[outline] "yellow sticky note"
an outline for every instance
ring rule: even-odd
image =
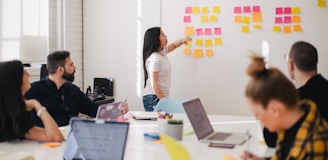
[[[205,46],[208,47],[212,47],[212,40],[205,40]]]
[[[281,32],[281,30],[280,26],[273,26],[273,32]]]
[[[199,58],[203,57],[203,50],[201,49],[196,49],[195,48],[193,57],[195,58]]]
[[[235,160],[237,159],[225,153],[223,157],[223,160]]]
[[[293,7],[292,10],[292,14],[300,14],[300,8],[298,7]]]
[[[242,16],[235,16],[234,20],[236,24],[237,23],[242,23]]]
[[[200,21],[204,23],[208,22],[208,16],[201,16],[201,20]]]
[[[300,23],[301,21],[301,20],[300,16],[293,16],[292,18],[292,22],[295,23]]]
[[[184,48],[183,54],[184,53],[186,55],[190,55],[191,53],[191,49],[189,48]]]
[[[203,40],[199,39],[197,39],[196,38],[195,43],[197,46],[202,46],[203,44]]]
[[[192,46],[192,42],[190,41],[186,43],[183,45],[190,47]]]
[[[215,45],[222,45],[222,38],[215,38]]]
[[[213,6],[213,13],[220,13],[220,6]]]
[[[293,31],[298,32],[302,31],[301,25],[294,25],[293,27]]]
[[[193,7],[192,9],[192,13],[196,14],[194,13],[200,13],[200,8],[198,7]]]
[[[317,6],[320,7],[325,8],[326,6],[326,0],[318,0],[317,2]]]
[[[185,35],[190,35],[188,36],[194,35],[194,27],[192,26],[189,26],[185,27]]]
[[[291,31],[291,26],[284,26],[283,31],[285,33],[291,33],[292,29]]]
[[[254,27],[256,29],[258,29],[262,28],[261,24],[255,24]]]
[[[213,56],[213,50],[211,48],[210,50],[206,50],[206,56],[208,57]]]
[[[242,32],[245,33],[249,33],[250,32],[249,27],[250,26],[242,26]]]
[[[210,18],[210,22],[216,22],[217,20],[217,16],[215,15],[211,15]]]
[[[209,11],[208,7],[202,7],[202,14],[208,14],[209,12]]]
[[[250,17],[246,16],[244,16],[243,19],[243,23],[246,24],[250,24]]]
[[[252,21],[255,22],[262,22],[262,16],[261,12],[253,12],[252,15]]]
[[[186,148],[177,141],[174,139],[164,134],[160,134],[160,138],[164,144],[166,149],[168,152],[171,158],[169,159],[174,160],[191,160],[191,158]]]

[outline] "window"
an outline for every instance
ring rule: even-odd
[[[1,31],[0,36],[0,60],[20,59],[20,42],[22,36],[44,36],[48,37],[48,15],[49,9],[48,0],[0,0],[0,5],[2,13],[0,13],[0,27]]]

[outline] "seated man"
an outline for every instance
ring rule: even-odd
[[[47,67],[49,74],[48,78],[45,78],[31,84],[31,88],[26,92],[25,97],[28,99],[37,99],[47,110],[59,126],[63,126],[68,125],[71,117],[76,117],[80,113],[82,113],[95,118],[97,112],[98,106],[95,102],[91,100],[81,91],[79,87],[73,84],[75,70],[76,68],[72,60],[68,51],[55,51],[47,56]],[[39,118],[35,112],[31,112],[38,126],[43,126]],[[128,107],[126,103],[122,104],[121,112],[128,112]]]
[[[295,81],[298,88],[298,92],[300,99],[309,99],[315,102],[317,106],[320,113],[324,119],[328,120],[328,81],[320,74],[319,74],[317,70],[318,56],[316,48],[311,44],[307,42],[302,41],[298,41],[292,45],[290,52],[287,56],[288,66],[289,73],[291,78]],[[271,132],[264,128],[263,132],[265,141],[269,147],[275,147],[277,139],[277,132]]]

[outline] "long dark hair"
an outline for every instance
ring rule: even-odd
[[[24,137],[25,131],[21,130],[25,127],[23,122],[24,122],[27,114],[25,101],[23,100],[22,86],[24,70],[22,62],[17,60],[12,60],[14,61],[0,62],[0,121],[0,130],[3,140],[13,140],[19,137]]]
[[[159,27],[152,27],[154,28],[149,28],[145,33],[144,37],[143,52],[143,60],[144,78],[144,87],[146,86],[146,82],[148,78],[148,73],[146,67],[146,61],[150,55],[154,52],[158,51],[158,50],[160,46],[160,39],[159,39],[161,28]]]

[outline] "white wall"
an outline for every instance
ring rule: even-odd
[[[144,30],[150,27],[161,25],[170,42],[184,35],[184,26],[182,22],[185,7],[189,5],[210,6],[217,5],[221,6],[221,12],[219,16],[220,25],[223,30],[223,46],[214,49],[215,56],[210,58],[195,59],[182,55],[182,48],[177,49],[174,53],[169,56],[172,63],[172,79],[171,98],[191,98],[200,97],[208,113],[238,115],[246,115],[251,114],[245,104],[244,91],[248,78],[244,72],[249,62],[247,56],[250,50],[260,52],[263,39],[270,44],[270,64],[280,69],[287,74],[286,64],[282,55],[288,53],[291,44],[298,40],[305,40],[314,44],[319,52],[319,71],[328,78],[328,46],[326,45],[328,32],[328,21],[327,17],[328,13],[328,8],[318,8],[315,1],[299,1],[295,0],[285,1],[281,0],[275,1],[265,1],[255,0],[245,1],[241,0],[220,2],[212,0],[205,1],[195,0],[155,0],[138,0],[134,1],[124,0],[117,1],[113,0],[84,0],[83,8],[84,42],[84,86],[92,85],[94,77],[111,77],[115,79],[114,92],[116,100],[123,100],[127,95],[131,110],[143,110],[140,92],[143,83],[142,60],[142,45]],[[301,8],[301,18],[303,30],[301,33],[284,34],[272,32],[274,7],[297,6]],[[261,30],[245,34],[240,32],[240,24],[233,24],[233,6],[260,5],[262,10],[263,21]],[[142,10],[140,15],[137,9],[141,6]]]

